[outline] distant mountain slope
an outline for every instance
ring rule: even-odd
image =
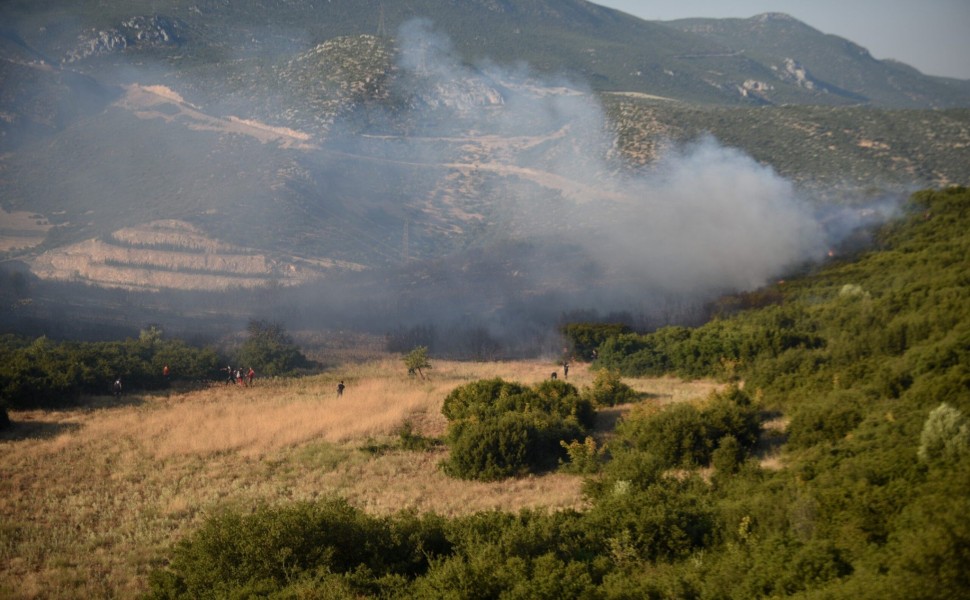
[[[756,33],[731,35],[704,21],[696,31],[641,20],[579,0],[412,0],[404,4],[369,0],[223,2],[47,0],[0,4],[0,209],[0,234],[9,233],[2,259],[69,287],[122,286],[143,290],[269,290],[315,282],[310,295],[338,294],[335,304],[360,310],[361,298],[339,292],[335,279],[376,290],[365,294],[382,314],[415,316],[405,298],[440,316],[442,298],[455,299],[455,314],[569,310],[612,303],[640,310],[692,306],[698,296],[758,284],[815,247],[814,233],[785,250],[765,252],[759,234],[792,242],[801,222],[811,234],[819,224],[795,210],[803,199],[835,197],[845,205],[904,194],[909,188],[970,182],[969,108],[901,110],[884,106],[968,104],[907,67],[874,60],[846,41],[821,34],[785,16],[742,21]],[[157,247],[119,242],[126,232],[150,232],[171,221],[206,243],[206,258],[172,241]],[[700,247],[723,233],[722,246],[743,257]],[[905,83],[896,92],[876,84],[892,76]],[[857,87],[847,73],[866,73]],[[691,144],[713,134],[720,142]],[[843,61],[845,69],[817,67]],[[913,96],[910,86],[930,91]]]
[[[670,27],[734,49],[737,57],[752,61],[769,69],[764,78],[755,78],[745,83],[749,96],[776,104],[834,103],[847,102],[891,107],[926,108],[965,106],[970,89],[970,82],[924,75],[911,67],[895,61],[877,60],[865,49],[841,37],[824,34],[787,15],[779,13],[766,13],[747,19],[690,19],[667,22]],[[752,74],[744,65],[723,61],[720,65],[737,78]]]
[[[540,73],[564,75],[598,90],[632,91],[712,104],[866,104],[885,107],[932,108],[970,106],[970,83],[927,76],[898,62],[877,60],[851,41],[824,34],[788,16],[771,14],[745,19],[649,22],[581,0],[412,0],[406,3],[374,0],[272,0],[232,3],[209,0],[190,4],[168,0],[129,2],[72,2],[51,0],[43,3],[7,4],[0,8],[0,18],[32,48],[82,70],[95,69],[124,55],[156,60],[156,69],[189,73],[196,67],[212,77],[211,66],[220,65],[229,77],[244,64],[258,67],[261,61],[299,53],[335,37],[367,34],[393,38],[401,25],[418,17],[432,21],[435,29],[449,36],[457,53],[468,63],[489,60],[508,65],[525,62]]]
[[[768,165],[803,189],[831,197],[859,197],[861,189],[877,196],[891,189],[970,183],[970,109],[926,110],[883,110],[861,107],[788,106],[784,107],[705,107],[620,95],[605,95],[605,103],[610,119],[617,132],[618,144],[629,161],[645,166],[656,160],[674,144],[682,144],[709,134],[728,146],[742,149],[761,163]]]
[[[103,84],[93,77],[73,71],[52,67],[43,56],[30,48],[13,32],[0,29],[0,148],[14,146],[34,136],[48,134],[57,131],[78,118],[101,110],[118,95],[118,90]]]

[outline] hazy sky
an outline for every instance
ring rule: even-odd
[[[914,67],[926,74],[970,79],[970,0],[675,0],[591,0],[597,4],[611,7],[648,20],[668,20],[693,17],[729,18],[745,18],[766,12],[784,12],[825,33],[841,36],[868,49],[876,59],[893,58]]]

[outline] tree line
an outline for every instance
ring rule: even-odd
[[[247,325],[247,338],[235,351],[192,345],[180,339],[166,339],[158,326],[149,326],[142,330],[137,338],[100,342],[55,341],[45,337],[29,338],[7,334],[0,336],[0,421],[7,423],[8,408],[20,410],[61,407],[78,402],[82,395],[106,395],[113,392],[113,382],[120,379],[125,390],[154,390],[163,388],[174,382],[204,382],[226,377],[219,372],[228,364],[251,366],[259,376],[276,376],[293,374],[314,367],[280,324],[254,319]]]

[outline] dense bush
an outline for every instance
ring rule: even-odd
[[[715,519],[711,495],[705,485],[697,478],[682,480],[665,478],[644,488],[617,486],[600,498],[587,517],[589,526],[606,532],[614,559],[621,558],[651,561],[672,559],[688,556],[690,552],[709,543],[715,531]]]
[[[491,480],[525,474],[532,468],[541,468],[543,462],[549,463],[547,452],[545,461],[541,460],[544,454],[539,445],[539,427],[532,416],[524,413],[511,412],[483,421],[472,420],[452,427],[449,433],[450,457],[444,469],[451,476],[461,478]]]
[[[180,340],[164,340],[154,333],[144,334],[138,338],[115,342],[54,342],[43,337],[31,341],[5,336],[0,345],[0,396],[8,402],[10,408],[22,409],[59,406],[75,401],[80,394],[110,394],[114,379],[121,377],[125,389],[155,389],[169,384],[162,370],[168,364],[172,378],[190,380],[207,379],[216,372],[219,360],[215,350],[191,346]]]
[[[625,324],[611,323],[569,323],[561,326],[560,331],[570,344],[573,354],[585,360],[595,359],[597,350],[606,340],[619,335],[631,332],[631,328]]]
[[[818,401],[807,403],[796,408],[787,429],[789,444],[794,447],[809,447],[825,442],[835,442],[842,438],[858,426],[864,418],[864,400],[861,395],[850,391],[837,391]]]
[[[433,515],[425,517],[403,514],[394,519],[371,518],[340,499],[316,503],[298,503],[284,507],[261,507],[246,515],[235,512],[225,512],[209,518],[200,530],[177,545],[169,566],[152,574],[152,598],[188,598],[264,596],[284,590],[294,582],[300,582],[297,587],[314,587],[333,584],[332,574],[345,575],[340,584],[351,592],[374,592],[379,586],[373,580],[382,577],[396,576],[406,578],[424,574],[435,557],[450,552],[443,520]],[[347,575],[364,572],[365,589],[359,588],[361,582]]]
[[[622,382],[619,370],[607,369],[601,369],[596,372],[592,386],[583,389],[583,397],[588,399],[595,406],[613,406],[636,401],[641,396],[628,385]]]
[[[662,328],[648,335],[629,334],[608,338],[599,349],[598,365],[618,369],[624,374],[638,376],[656,376],[666,374],[676,374],[685,378],[708,377],[736,378],[739,370],[757,360],[778,357],[790,351],[801,349],[817,349],[825,346],[825,340],[814,331],[814,326],[804,311],[786,306],[772,306],[758,312],[760,321],[757,326],[749,326],[740,319],[729,320],[715,319],[702,327],[694,329],[672,326]]]
[[[581,397],[573,385],[557,380],[548,380],[531,387],[498,379],[475,381],[455,389],[444,400],[442,412],[449,421],[447,438],[451,451],[444,470],[454,477],[490,480],[553,468],[564,455],[561,443],[581,439],[595,421],[595,411],[590,401]]]
[[[758,409],[753,406],[748,395],[736,387],[730,387],[725,391],[711,394],[704,405],[699,408],[689,403],[674,404],[658,410],[652,408],[633,413],[617,427],[617,438],[614,444],[614,455],[630,450],[651,455],[668,467],[706,465],[710,463],[712,455],[722,441],[732,440],[731,444],[737,447],[736,461],[740,459],[756,445],[760,428]]]
[[[251,367],[262,376],[273,376],[290,375],[301,369],[309,368],[313,364],[302,353],[280,324],[257,320],[253,320],[247,325],[248,337],[236,354],[235,362],[247,369]]]

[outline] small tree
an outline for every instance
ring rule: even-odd
[[[425,346],[418,346],[402,358],[408,370],[408,374],[412,375],[416,372],[423,380],[425,377],[422,370],[432,368],[428,358],[428,348]]]
[[[311,366],[311,362],[302,353],[297,346],[279,323],[272,323],[260,320],[251,320],[247,328],[249,336],[238,352],[236,362],[246,367],[252,366],[257,372],[267,376],[273,376],[290,374],[299,369]]]
[[[970,424],[959,410],[946,403],[941,403],[937,408],[930,412],[926,420],[921,434],[918,455],[921,460],[925,462],[943,461],[948,462],[955,462],[970,453]]]
[[[628,385],[622,382],[619,369],[604,369],[597,370],[592,387],[584,388],[583,395],[597,406],[614,406],[619,404],[632,402],[638,400],[639,394]]]

